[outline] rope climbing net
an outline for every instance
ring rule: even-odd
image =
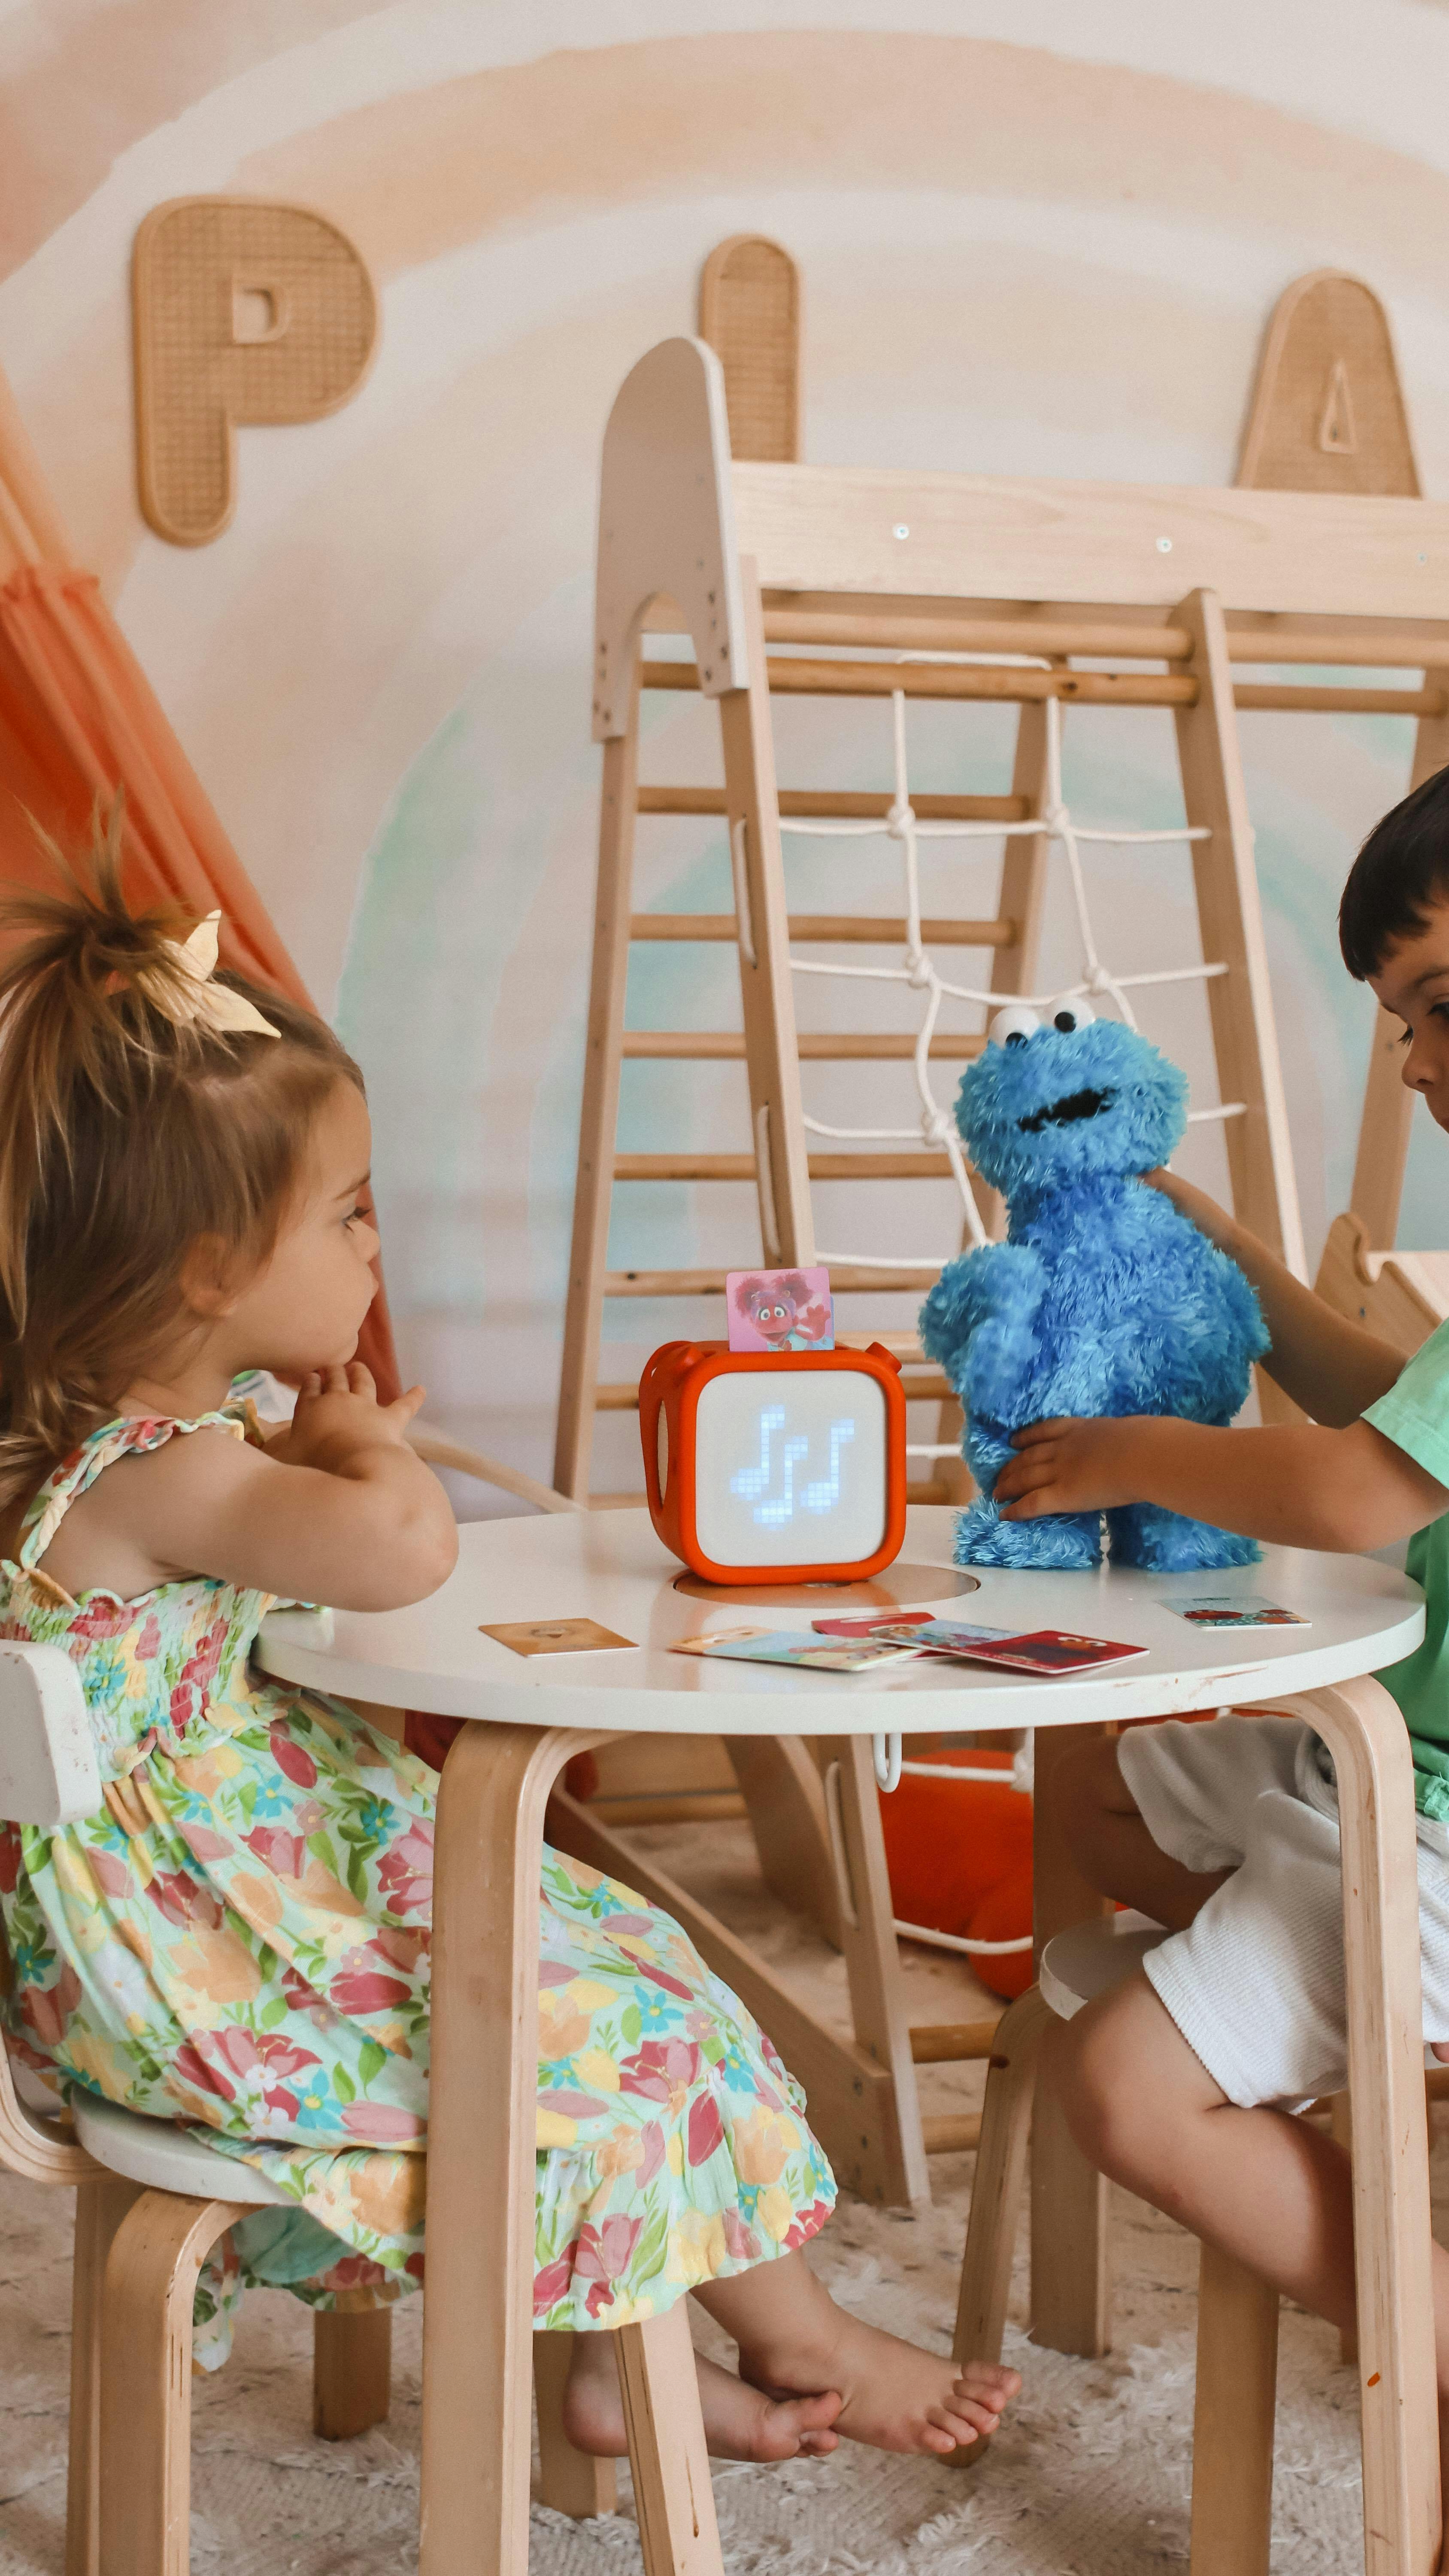
[[[1062,793],[1060,700],[1046,701],[1046,790],[1041,811],[1016,822],[925,822],[911,808],[903,690],[892,694],[894,762],[893,802],[882,821],[781,820],[781,833],[801,837],[886,837],[900,849],[904,885],[905,953],[899,966],[864,966],[790,958],[793,973],[900,984],[924,997],[912,1058],[919,1113],[915,1128],[835,1126],[805,1115],[808,1133],[839,1142],[922,1142],[947,1154],[971,1239],[978,1247],[988,1240],[954,1122],[935,1094],[930,1072],[930,1051],[942,1006],[949,999],[999,1009],[1011,1006],[1040,1009],[1050,1001],[1107,998],[1131,1027],[1138,1026],[1128,993],[1136,989],[1211,980],[1228,972],[1225,963],[1213,961],[1118,975],[1103,962],[1093,924],[1082,854],[1084,845],[1139,846],[1188,844],[1209,837],[1207,828],[1185,825],[1155,829],[1089,827],[1076,821]],[[1081,980],[1054,995],[1009,995],[955,982],[942,975],[922,936],[920,845],[923,840],[972,841],[1006,835],[1042,838],[1063,850],[1082,953]],[[948,1782],[1003,1779],[999,1772],[903,1761],[901,1734],[881,1731],[874,1736],[875,1773],[881,1789],[892,1792],[905,1772]],[[966,1954],[1007,1955],[1030,1950],[1031,1936],[992,1942],[953,1935],[896,1919],[896,1933]],[[936,1267],[934,1256],[910,1262],[904,1256],[820,1252],[819,1260],[868,1268]],[[1224,1120],[1243,1114],[1243,1103],[1226,1102],[1189,1111],[1189,1123]],[[1006,1786],[1030,1790],[1030,1743]],[[924,1457],[956,1455],[955,1445],[910,1445],[907,1454]],[[902,655],[901,660],[978,660],[981,656]],[[1052,667],[1026,656],[1012,658],[1022,667]]]
[[[912,1058],[920,1114],[913,1128],[834,1126],[807,1115],[803,1124],[811,1135],[848,1142],[915,1142],[946,1151],[973,1244],[988,1240],[953,1119],[937,1098],[930,1077],[930,1050],[943,1002],[950,999],[998,1009],[1011,1005],[1041,1008],[1049,1000],[1104,997],[1112,1001],[1130,1026],[1138,1025],[1128,995],[1135,988],[1214,979],[1229,971],[1220,961],[1118,975],[1103,963],[1092,923],[1082,857],[1083,845],[1145,845],[1189,843],[1209,837],[1207,827],[1185,825],[1155,829],[1086,827],[1075,820],[1061,792],[1061,702],[1046,700],[1046,791],[1041,812],[1015,822],[931,822],[918,819],[910,802],[903,690],[893,695],[894,794],[885,818],[861,822],[781,820],[781,833],[802,837],[883,837],[900,850],[904,883],[905,952],[901,964],[881,967],[790,959],[795,974],[902,984],[923,996],[924,1007]],[[1011,995],[956,983],[943,976],[923,940],[919,864],[921,841],[992,839],[1005,835],[1043,838],[1063,849],[1082,950],[1080,982],[1052,996]],[[821,1251],[818,1259],[866,1268],[937,1267],[937,1259]],[[1188,1112],[1190,1123],[1223,1120],[1243,1114],[1242,1103],[1222,1103]],[[985,657],[909,655],[901,659],[974,661]],[[1028,667],[1052,667],[1026,656],[1011,658]]]

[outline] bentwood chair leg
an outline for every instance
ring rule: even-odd
[[[106,2262],[116,2232],[139,2193],[138,2185],[104,2175],[77,2188],[72,2295],[72,2328],[65,2576],[99,2576],[100,2526],[100,2399],[102,2372],[101,2336]]]
[[[316,2311],[314,2318],[313,2431],[323,2439],[338,2441],[354,2438],[387,2419],[390,2409],[392,2307],[388,2306],[358,2311]]]
[[[1269,2576],[1279,2304],[1278,2292],[1222,2251],[1204,2242],[1200,2249],[1190,2557],[1190,2576]]]
[[[1054,2015],[1034,1985],[1008,2008],[992,2035],[952,2354],[957,2361],[1000,2361],[1013,2254],[1024,2182],[1037,2059],[1041,2040]]]
[[[189,2576],[189,2549],[192,2307],[197,2278],[206,2253],[248,2205],[149,2190],[141,2195],[116,2232],[106,2270],[101,2389],[101,2576]]]
[[[563,2401],[576,2337],[567,2332],[535,2331],[532,2340],[532,2360],[537,2411],[540,2465],[539,2502],[576,2520],[612,2514],[616,2510],[617,2490],[614,2462],[578,2451],[567,2438],[562,2421]]]
[[[686,2304],[682,2297],[668,2311],[644,2324],[621,2327],[616,2334],[619,2371],[645,2576],[721,2576],[720,2548]]]
[[[1410,1747],[1401,1712],[1382,1684],[1368,1677],[1317,1690],[1287,1708],[1306,1719],[1328,1746],[1337,1775],[1342,1857],[1366,2576],[1429,2576],[1440,2563],[1442,2528],[1437,2423],[1427,2128],[1423,2064],[1414,1788]]]

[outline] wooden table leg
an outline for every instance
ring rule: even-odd
[[[535,2227],[535,2123],[540,1869],[546,1796],[564,1761],[602,1740],[600,1732],[480,1724],[464,1726],[447,1757],[439,1798],[433,1941],[428,2206],[429,2275],[424,2308],[424,2384],[419,2576],[527,2576],[530,2472],[532,2293]]]
[[[1075,2147],[1056,2102],[1043,2090],[1035,2105],[1031,2150],[1031,2331],[1034,2342],[1081,2357],[1103,2354],[1111,2344],[1111,2307],[1107,2184]],[[1097,1726],[1039,1729],[1035,1735],[1034,1867],[1034,1931],[1036,1954],[1059,1931],[1110,1908],[1078,1872],[1043,1794],[1056,1764],[1085,1739],[1104,1730]]]
[[[903,1983],[870,1739],[858,1736],[828,1739],[823,1746],[828,1806],[838,1800],[833,1828],[839,1836],[841,1946],[846,1960],[856,2043],[893,2079],[888,2117],[881,2141],[882,2197],[891,2205],[929,2207],[931,2194]]]
[[[809,1747],[798,1737],[724,1737],[724,1742],[744,1798],[765,1883],[783,1904],[804,1915],[833,1947],[841,1947],[839,1904],[820,1773]]]
[[[1284,1704],[1308,1722],[1328,1745],[1337,1770],[1343,1874],[1365,2532],[1365,2576],[1429,2576],[1439,2561],[1441,2514],[1430,2252],[1431,2241],[1413,1777],[1409,1742],[1400,1709],[1381,1684],[1367,1676]]]

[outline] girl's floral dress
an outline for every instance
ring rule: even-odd
[[[372,2306],[423,2280],[435,1775],[339,1702],[254,1676],[247,1655],[272,1597],[199,1576],[126,1600],[99,1589],[72,1600],[39,1566],[68,1507],[111,1463],[202,1428],[249,1436],[239,1406],[192,1421],[123,1418],[95,1431],[43,1486],[25,1520],[17,1562],[0,1564],[0,1638],[61,1645],[80,1667],[105,1794],[95,1815],[59,1830],[0,1825],[0,1904],[13,1975],[6,2015],[11,2052],[63,2092],[79,2088],[201,2132],[209,2144],[262,2170],[295,2202],[250,2213],[208,2265],[198,2294],[196,2356],[213,2368],[227,2355],[234,2307],[246,2281],[285,2285],[316,2306]],[[752,2018],[669,1919],[619,1884],[545,1848],[540,1908],[535,2325],[605,2329],[664,2310],[693,2285],[744,2270],[810,2238],[834,2204],[833,2177],[803,2118],[803,2097]]]

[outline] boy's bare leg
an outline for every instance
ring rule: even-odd
[[[1183,2037],[1141,1972],[1046,2034],[1040,2079],[1055,2086],[1077,2146],[1098,2168],[1343,2331],[1356,2320],[1351,2178],[1348,2157],[1330,2138],[1307,2123],[1272,2108],[1241,2109],[1228,2101]],[[1435,2245],[1432,2257],[1442,2448],[1449,2432],[1449,2253]]]
[[[983,2363],[956,2364],[861,2323],[837,2306],[797,2249],[728,2279],[700,2286],[694,2295],[740,2346],[740,2377],[696,2356],[708,2448],[714,2456],[763,2461],[834,2450],[839,2434],[889,2450],[946,2454],[996,2430],[1002,2409],[1021,2387],[1019,2373]],[[623,2414],[609,2335],[599,2332],[576,2337],[564,2410],[564,2428],[576,2448],[616,2456],[625,2449]]]
[[[1229,1869],[1202,1874],[1191,1872],[1157,1847],[1120,1772],[1118,1757],[1119,1739],[1096,1737],[1067,1754],[1051,1770],[1049,1796],[1062,1817],[1065,1834],[1080,1871],[1100,1894],[1132,1906],[1172,1930],[1183,1929],[1232,1873]]]

